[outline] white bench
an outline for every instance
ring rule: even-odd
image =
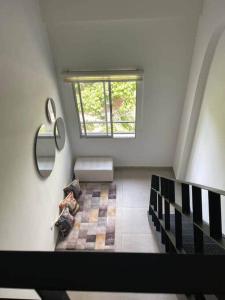
[[[78,157],[75,163],[74,169],[75,177],[80,178],[78,179],[82,182],[96,182],[113,181],[113,159],[110,157]]]

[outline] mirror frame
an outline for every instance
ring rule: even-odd
[[[41,124],[38,129],[35,136],[35,145],[34,154],[35,158],[36,166],[38,173],[39,174],[41,178],[45,179],[45,178],[49,177],[52,172],[54,168],[56,156],[55,149],[55,141],[53,141],[54,143],[54,159],[53,164],[51,169],[48,173],[44,174],[40,168],[40,162],[38,160],[37,149],[38,145],[38,141],[40,129],[44,126],[47,128],[49,127],[44,124]],[[52,132],[52,137],[54,140],[54,132]]]
[[[64,148],[66,136],[66,133],[65,126],[63,118],[59,117],[60,118],[57,118],[55,122],[54,129],[55,143],[58,150],[60,151]],[[57,127],[57,126],[60,121],[63,126],[62,130],[63,130],[62,139],[63,141],[61,146],[60,142],[58,142],[57,135],[57,131],[56,133]]]
[[[54,101],[53,98],[47,98],[46,103],[46,112],[47,118],[49,122],[50,123],[54,123],[56,120],[56,106]],[[50,108],[49,110],[49,106],[50,104],[54,115],[54,118],[51,117]]]

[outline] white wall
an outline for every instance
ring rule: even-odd
[[[177,150],[174,166],[176,177],[183,178],[189,181],[225,190],[225,117],[225,49],[225,23],[224,19],[225,13],[225,2],[216,0],[214,1],[206,0],[204,4],[202,16],[199,23],[195,49],[186,100],[181,127],[180,135],[178,139]],[[203,204],[203,214],[206,221],[208,220],[208,207],[207,196],[205,194]],[[223,231],[225,234],[225,199],[222,197]],[[198,90],[201,84],[201,94]],[[184,146],[189,144],[189,149]]]
[[[34,157],[34,139],[39,126],[43,123],[47,124],[45,113],[45,102],[48,96],[55,100],[58,117],[63,116],[54,68],[48,42],[46,31],[41,19],[38,0],[1,0],[0,5],[0,99],[1,106],[0,113],[0,134],[1,138],[0,157],[0,188],[1,192],[0,209],[0,249],[37,250],[53,250],[56,234],[51,228],[52,223],[58,212],[58,203],[63,196],[62,189],[70,179],[71,171],[71,156],[68,137],[64,148],[61,152],[56,151],[56,162],[52,173],[49,178],[45,180],[40,178],[36,169]]]
[[[225,189],[225,142],[225,87],[224,83],[225,79],[225,32],[219,42],[212,63],[208,77],[199,118],[196,132],[186,175],[187,178],[191,178],[196,182],[204,182],[204,184],[219,188]]]
[[[192,62],[187,91],[181,119],[179,132],[177,138],[177,143],[173,166],[177,178],[181,179],[185,178],[190,154],[197,125],[207,81],[210,68],[218,42],[222,34],[225,27],[224,17],[225,13],[225,2],[222,0],[217,0],[213,1],[209,0],[204,1],[203,11],[199,21]]]
[[[225,77],[225,32],[224,32],[217,46],[210,70],[205,90],[204,96],[194,140],[192,149],[187,168],[186,177],[188,180],[221,189],[225,191],[225,151],[224,153],[225,145],[225,87],[224,83]],[[225,199],[223,196],[222,201],[223,225],[223,232],[225,232]],[[208,219],[207,208],[207,197],[204,201],[205,214],[205,218]]]
[[[79,1],[66,0],[63,5],[58,1],[40,1],[47,25],[62,90],[66,116],[69,122],[69,132],[72,143],[72,149],[74,156],[85,155],[109,155],[113,157],[116,165],[121,166],[171,166],[173,161],[177,132],[186,89],[198,17],[201,7],[201,1],[176,1],[172,0],[168,1],[107,1],[96,0],[89,2],[88,9],[84,11],[84,5]],[[143,93],[143,100],[138,102],[137,129],[137,139],[80,139],[78,124],[71,87],[62,82],[61,72],[66,69],[82,69],[89,68],[94,69],[123,68],[127,67],[142,68],[145,74]]]

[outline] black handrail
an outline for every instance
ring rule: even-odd
[[[59,252],[0,251],[1,271],[0,282],[0,286],[8,288],[24,288],[40,290],[64,290],[87,291],[121,292],[138,293],[179,293],[177,294],[190,293],[197,294],[202,293],[213,294],[217,293],[221,294],[225,294],[224,276],[225,256],[215,255],[184,255],[141,253],[122,253],[65,251]]]
[[[186,181],[177,179],[175,179],[171,177],[162,176],[158,174],[156,174],[152,175],[153,178],[157,177],[160,178],[164,178],[165,180],[172,181],[176,183],[185,184],[187,185],[196,187],[201,189],[204,190],[210,191],[218,194],[223,195],[225,196],[225,190],[223,190],[207,186],[206,186],[196,183]]]

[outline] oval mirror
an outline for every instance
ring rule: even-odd
[[[56,118],[56,108],[54,100],[52,98],[48,98],[47,100],[46,107],[47,113],[47,117],[50,123],[54,123]]]
[[[64,146],[65,142],[65,128],[63,119],[61,117],[57,119],[55,123],[54,132],[56,145],[58,149],[58,150],[62,150]]]
[[[39,129],[37,134],[36,137],[36,159],[37,167],[39,172],[42,177],[48,177],[51,173],[53,169],[55,161],[55,144],[53,130],[49,127],[48,127],[43,124]]]

